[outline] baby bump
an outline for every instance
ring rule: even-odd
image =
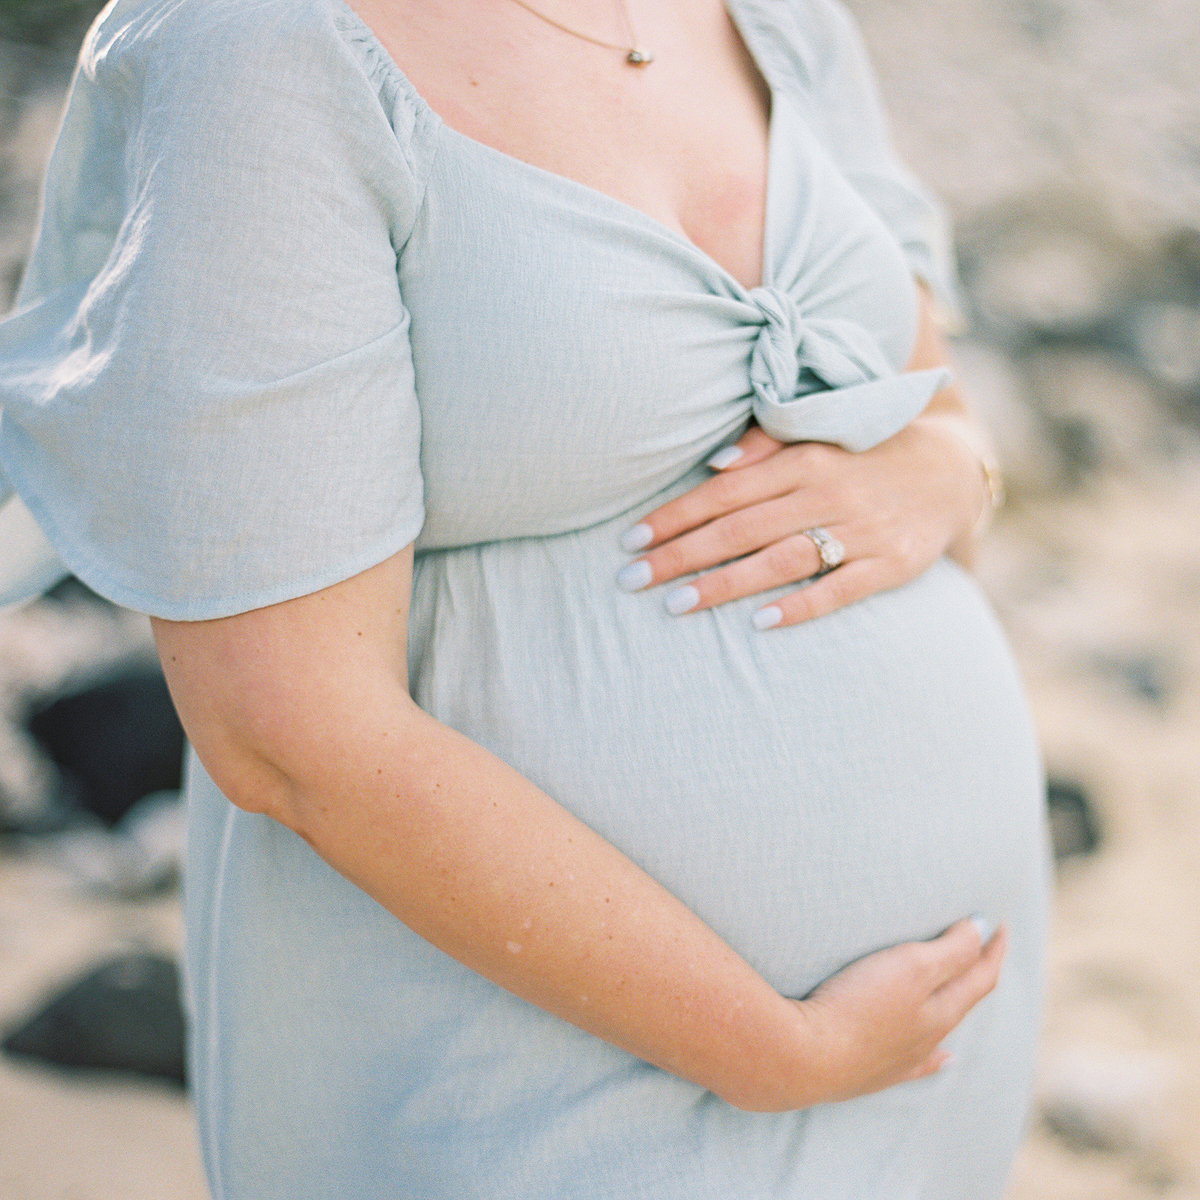
[[[970,579],[944,561],[910,584],[808,624],[758,634],[749,621],[762,596],[679,618],[667,616],[655,592],[627,595],[615,588],[617,524],[557,537],[506,542],[423,556],[414,583],[410,664],[417,703],[511,763],[679,896],[785,994],[802,995],[846,962],[881,946],[929,935],[975,911],[1017,925],[1036,920],[1041,888],[1041,786],[1037,755],[1009,655],[988,608]]]

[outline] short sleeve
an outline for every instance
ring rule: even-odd
[[[742,0],[754,16],[765,58],[776,65],[777,79],[800,104],[813,129],[846,178],[886,224],[905,253],[913,273],[929,285],[943,308],[954,314],[960,307],[957,278],[947,220],[941,206],[901,162],[894,148],[872,69],[856,23],[838,0]]]
[[[423,521],[419,413],[396,259],[416,217],[422,186],[419,134],[410,120],[401,138],[370,68],[328,5],[298,0],[117,1],[88,36],[47,181],[41,228],[15,315],[0,327],[0,451],[5,472],[66,564],[96,591],[131,608],[179,621],[224,616],[311,592],[368,568],[415,539]]]

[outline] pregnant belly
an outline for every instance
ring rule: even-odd
[[[409,667],[420,706],[510,762],[681,898],[784,994],[802,995],[846,962],[887,944],[930,935],[973,912],[1018,926],[1037,907],[1042,849],[1040,772],[1026,711],[1005,643],[972,581],[944,561],[910,584],[805,625],[758,634],[749,621],[762,596],[678,619],[666,615],[656,592],[625,595],[612,582],[624,559],[616,547],[623,520],[571,534],[432,553],[420,559],[414,584]]]

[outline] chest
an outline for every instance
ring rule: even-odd
[[[745,289],[721,264],[654,218],[593,188],[528,164],[443,126],[420,214],[400,257],[400,289],[411,316],[410,339],[423,418],[422,459],[428,520],[420,542],[422,549],[576,530],[613,516],[670,485],[748,421],[752,399],[751,366],[758,346],[776,341],[776,312],[792,311],[798,330],[809,320],[849,322],[870,334],[896,368],[911,347],[914,316],[911,279],[899,247],[806,129],[796,110],[782,99],[774,116],[763,288]]]
[[[469,15],[455,11],[461,6],[358,0],[355,6],[423,98],[451,129],[516,159],[618,199],[688,239],[747,287],[760,282],[766,193],[770,98],[768,89],[720,0],[691,0],[686,4],[662,3],[639,17],[639,41],[654,50],[655,62],[643,67],[629,67],[620,51],[596,45],[552,25],[510,1],[471,6]],[[575,25],[618,37],[623,26],[608,29],[615,7],[580,4]]]

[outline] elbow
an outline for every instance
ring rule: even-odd
[[[294,783],[283,770],[260,754],[248,749],[231,745],[219,748],[195,745],[197,756],[210,777],[230,803],[245,812],[269,817],[298,832]]]

